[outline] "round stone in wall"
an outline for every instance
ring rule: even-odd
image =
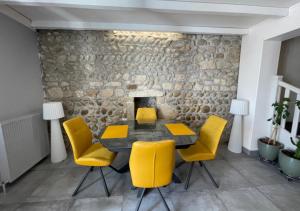
[[[63,98],[64,94],[63,96],[63,92],[61,88],[59,87],[52,87],[54,88],[49,88],[47,91],[50,98],[55,98],[55,99],[59,98]]]
[[[210,107],[206,105],[202,107],[201,111],[204,113],[209,113],[210,111]]]

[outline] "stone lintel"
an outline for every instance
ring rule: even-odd
[[[129,92],[129,97],[160,97],[164,95],[164,92],[157,90],[143,90],[139,91],[135,91]]]

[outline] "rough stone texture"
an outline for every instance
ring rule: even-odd
[[[133,99],[131,93],[140,93],[146,95],[151,92],[162,93],[163,96],[157,96],[157,104],[159,117],[175,119],[185,122],[194,127],[199,127],[209,115],[215,114],[231,120],[232,116],[228,113],[231,100],[236,96],[241,40],[241,36],[198,35],[171,33],[127,32],[96,31],[64,31],[42,30],[38,32],[40,53],[42,65],[45,101],[62,101],[66,112],[66,118],[78,115],[83,115],[96,136],[102,127],[127,117],[128,107],[133,105]],[[228,138],[230,123],[225,137]]]

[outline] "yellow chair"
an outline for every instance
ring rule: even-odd
[[[136,120],[139,122],[145,122],[145,123],[149,122],[153,122],[157,120],[156,109],[154,108],[148,108],[144,107],[146,108],[138,108],[137,111],[136,116]]]
[[[138,210],[140,206],[145,193],[146,189],[151,188],[156,188],[160,195],[167,210],[170,210],[159,188],[160,187],[165,186],[171,183],[175,162],[175,142],[172,140],[162,140],[164,141],[150,142],[138,141],[133,143],[129,164],[132,181],[133,186],[143,189],[141,196],[137,205],[136,210]]]
[[[106,167],[106,166],[110,167],[115,170],[111,165],[116,155],[117,154],[110,151],[99,143],[92,143],[92,133],[87,125],[81,117],[76,117],[64,122],[63,125],[66,132],[71,143],[75,163],[82,166],[87,166],[91,168],[88,171],[83,177],[72,195],[72,197],[76,195],[80,187],[94,167],[100,167],[100,173],[105,190],[107,196],[109,197],[110,194],[108,190],[107,186],[102,169],[102,167]]]
[[[213,160],[215,158],[217,150],[222,134],[227,123],[225,119],[212,115],[206,121],[200,130],[200,136],[195,144],[186,149],[181,149],[177,150],[182,159],[186,162],[190,162],[190,166],[186,180],[185,189],[189,188],[188,187],[193,168],[194,162],[198,161],[201,167],[203,166],[205,170],[208,174],[211,180],[218,189],[219,186],[214,179],[211,174],[208,170],[203,161],[209,160]]]

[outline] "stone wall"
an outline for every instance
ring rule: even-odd
[[[40,56],[42,64],[45,101],[62,101],[66,112],[66,118],[82,114],[96,135],[103,126],[113,123],[123,118],[131,118],[129,110],[133,100],[132,96],[138,93],[146,96],[150,95],[157,96],[158,113],[159,117],[179,120],[185,122],[194,127],[199,127],[209,115],[216,114],[230,120],[233,116],[228,113],[231,100],[236,97],[240,52],[241,36],[201,35],[170,33],[131,32],[107,31],[65,31],[42,30],[38,32],[40,52]],[[228,137],[229,126],[225,137]]]

